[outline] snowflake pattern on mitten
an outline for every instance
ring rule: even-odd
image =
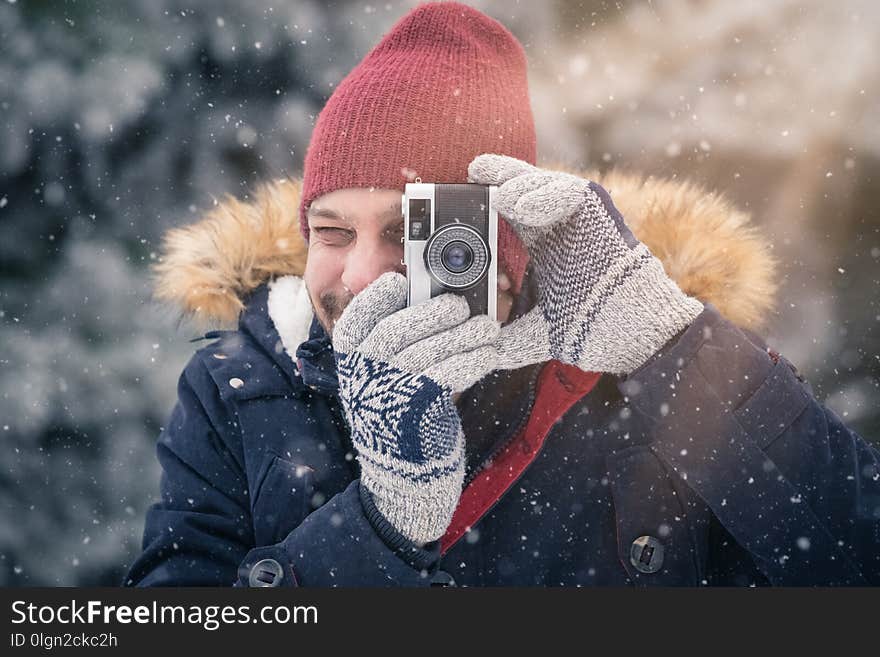
[[[403,535],[421,544],[440,538],[448,525],[458,502],[464,478],[464,434],[452,397],[495,369],[496,353],[493,344],[500,330],[498,323],[486,317],[470,317],[466,299],[452,294],[441,295],[416,306],[406,307],[406,279],[399,274],[385,273],[353,299],[336,325],[333,338],[336,358],[340,398],[361,469],[361,484],[370,492],[378,510]]]

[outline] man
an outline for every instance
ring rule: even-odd
[[[722,201],[689,188],[613,175],[602,179],[625,212],[622,216],[596,178],[535,168],[535,143],[522,48],[500,24],[461,4],[423,4],[401,20],[338,87],[319,117],[306,158],[301,193],[290,183],[264,189],[250,206],[231,202],[198,226],[171,234],[160,273],[160,295],[228,319],[242,310],[237,330],[206,334],[221,339],[197,352],[180,378],[178,404],[159,441],[163,499],[148,512],[143,553],[129,570],[128,585],[350,586],[507,585],[862,585],[880,582],[880,455],[817,401],[791,365],[748,330],[768,307],[773,269],[766,248]],[[463,299],[449,294],[406,308],[399,200],[404,183],[418,175],[426,182],[470,182],[499,185],[499,318],[470,317]],[[293,204],[309,246],[305,272],[295,266],[300,252],[290,235]]]

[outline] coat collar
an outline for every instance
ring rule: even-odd
[[[313,318],[308,339],[300,344],[295,353],[296,361],[304,383],[312,389],[328,394],[336,395],[338,391],[338,383],[335,357],[331,341],[317,319]]]
[[[248,333],[272,359],[295,387],[304,386],[327,395],[335,395],[338,387],[332,343],[312,311],[302,280],[295,276],[286,276],[261,285],[244,299],[244,308],[239,319],[239,330]]]

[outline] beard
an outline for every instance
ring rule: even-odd
[[[310,292],[309,295],[312,301],[312,305],[319,322],[321,324],[328,336],[332,337],[333,329],[337,320],[353,298],[353,295],[349,293],[340,294],[331,290],[327,290],[318,295],[317,302]]]

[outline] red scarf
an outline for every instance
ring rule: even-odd
[[[575,403],[589,393],[601,377],[601,373],[583,371],[574,366],[566,365],[554,360],[547,363],[542,369],[538,379],[536,396],[528,422],[524,428],[505,448],[486,469],[479,473],[462,493],[451,523],[441,541],[441,553],[444,554],[497,503],[535,459],[552,427]]]

